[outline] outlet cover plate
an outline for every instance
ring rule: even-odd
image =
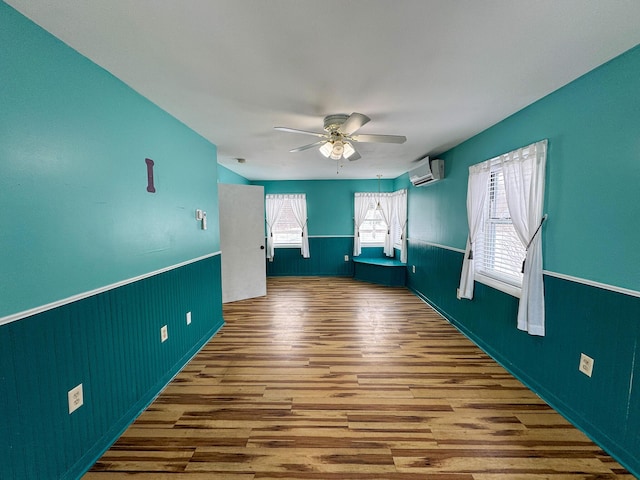
[[[191,313],[190,311],[186,313],[186,324],[189,325],[191,324]]]
[[[579,371],[591,378],[592,374],[594,364],[594,360],[590,357],[583,353],[581,353],[579,368]]]
[[[68,391],[68,400],[69,414],[72,413],[83,405],[83,388],[82,384],[80,384]]]
[[[161,327],[161,342],[165,342],[168,338],[168,328],[166,324],[165,326]]]

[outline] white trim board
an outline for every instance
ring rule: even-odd
[[[546,270],[543,270],[543,274],[553,277],[563,279],[569,281],[607,290],[623,294],[640,298],[640,291],[638,291],[608,284],[581,278],[559,273]]]
[[[308,238],[352,238],[355,236],[353,235],[309,235]],[[265,239],[267,238],[265,235]]]
[[[37,307],[0,318],[0,326],[16,321],[62,306],[123,286],[163,273],[215,256],[220,255],[219,251],[173,265],[151,272],[127,279],[89,291],[78,294]]]
[[[309,238],[352,238],[355,236],[353,235],[309,235]]]
[[[634,290],[590,280],[572,276],[547,270],[543,270],[543,274],[549,276],[562,279],[573,282],[607,290],[610,291],[636,297],[640,297],[640,291]],[[459,249],[457,248],[417,239],[408,238],[408,241],[419,243],[444,249],[458,252],[464,254],[466,250]]]
[[[407,241],[410,242],[421,243],[426,245],[433,246],[444,249],[454,251],[465,254],[465,250],[441,244],[439,244],[431,242],[418,239],[410,238],[408,236]]]

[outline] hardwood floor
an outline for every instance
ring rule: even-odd
[[[579,480],[631,479],[635,478],[409,291],[358,282],[351,279],[307,277],[303,278],[268,278],[268,296],[224,305],[226,324],[85,476],[84,480],[110,480],[124,478],[154,479],[295,480],[311,479],[414,480]]]

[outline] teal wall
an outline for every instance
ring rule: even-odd
[[[0,1],[0,272],[0,478],[78,478],[203,344],[222,326],[222,320],[215,146]],[[82,382],[86,404],[72,414],[68,414],[67,391]],[[155,193],[148,193],[145,157],[155,160]],[[209,229],[203,232],[194,217],[196,207],[208,212]],[[168,325],[169,340],[160,343],[160,327]],[[185,316],[191,310],[193,322],[187,327]]]
[[[249,185],[250,181],[244,177],[238,174],[219,164],[217,165],[218,183],[228,184],[232,184]]]
[[[442,155],[447,172],[445,180],[415,191],[410,206],[410,236],[463,249],[466,241],[466,184],[468,176],[468,166],[545,138],[549,139],[545,211],[550,215],[543,231],[545,269],[629,289],[640,290],[640,250],[637,246],[640,235],[640,131],[640,100],[637,94],[640,71],[640,45],[630,51],[535,103],[484,132]]]
[[[426,187],[409,189],[409,265],[416,265],[416,274],[407,273],[410,287],[483,348],[635,473],[640,476],[640,391],[636,381],[640,374],[639,350],[640,334],[640,251],[637,247],[640,234],[640,98],[637,94],[640,75],[640,46],[631,50],[440,156],[445,159],[446,179]],[[517,299],[477,282],[473,301],[456,300],[467,230],[466,215],[466,194],[468,166],[544,138],[549,139],[545,209],[549,216],[543,231],[547,336],[533,337],[516,329]],[[595,359],[593,376],[589,379],[577,370],[582,351]],[[399,177],[396,187],[405,181]]]
[[[0,264],[2,268],[0,279],[0,318],[172,265],[219,250],[215,147],[114,77],[38,27],[4,3],[0,3],[0,192],[2,207],[0,214]],[[153,158],[156,193],[148,193],[145,158]],[[203,232],[193,217],[196,207],[207,211],[210,228]]]

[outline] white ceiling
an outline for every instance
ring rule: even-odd
[[[249,179],[309,179],[397,177],[411,167],[413,161],[427,154],[437,155],[614,57],[640,43],[640,0],[184,0],[7,0],[8,3],[218,146],[218,162]],[[406,144],[358,144],[362,159],[345,163],[336,176],[336,162],[323,157],[316,149],[290,154],[287,150],[316,141],[315,137],[273,130],[274,125],[321,132],[325,114],[361,112],[373,119],[357,133],[406,135]],[[236,157],[246,158],[246,163],[238,164]]]

